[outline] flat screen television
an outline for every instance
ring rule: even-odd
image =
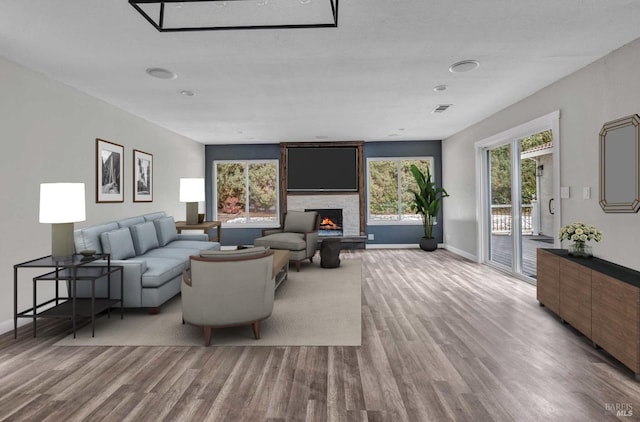
[[[287,175],[287,191],[294,192],[312,192],[317,191],[358,192],[358,160],[357,147],[294,147],[287,149],[286,163]]]

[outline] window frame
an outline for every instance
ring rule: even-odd
[[[212,181],[213,191],[213,202],[212,207],[214,220],[218,221],[218,193],[217,168],[218,164],[241,164],[245,166],[245,190],[247,197],[249,194],[249,166],[253,164],[270,163],[274,165],[276,170],[275,179],[276,201],[276,222],[253,222],[235,223],[223,222],[221,227],[226,228],[276,228],[281,226],[280,199],[280,165],[278,159],[248,159],[246,160],[214,160],[213,163]],[[245,207],[246,219],[250,218],[249,214],[250,200],[245,200]]]
[[[401,199],[402,195],[401,162],[405,160],[428,161],[432,180],[435,184],[436,180],[434,168],[436,160],[434,156],[404,156],[400,157],[366,157],[366,187],[367,191],[366,210],[366,217],[367,225],[374,226],[402,225],[411,226],[423,226],[422,219],[414,220],[402,220],[401,206],[402,204]],[[397,163],[397,170],[396,174],[397,180],[397,219],[389,220],[378,220],[372,219],[371,210],[371,202],[370,169],[370,162],[389,161]],[[437,224],[436,219],[433,224]]]

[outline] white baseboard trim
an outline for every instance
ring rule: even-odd
[[[367,244],[365,249],[410,249],[419,248],[419,244]]]
[[[0,323],[0,334],[3,334],[14,330],[14,321],[15,320],[11,319],[1,322]],[[24,326],[25,325],[31,322],[31,319],[21,318],[19,319],[18,320],[18,327]]]
[[[475,262],[479,262],[477,256],[475,255],[470,254],[464,251],[449,245],[444,244],[444,249],[445,249],[453,253],[461,256]]]

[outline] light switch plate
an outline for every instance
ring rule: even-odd
[[[586,200],[590,199],[591,194],[590,189],[591,191],[590,187],[583,187],[583,199]]]
[[[560,197],[564,199],[570,198],[570,187],[561,187],[560,190]]]

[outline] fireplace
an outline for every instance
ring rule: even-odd
[[[316,211],[320,217],[320,221],[319,236],[343,236],[343,216],[342,209],[305,209],[305,211]]]

